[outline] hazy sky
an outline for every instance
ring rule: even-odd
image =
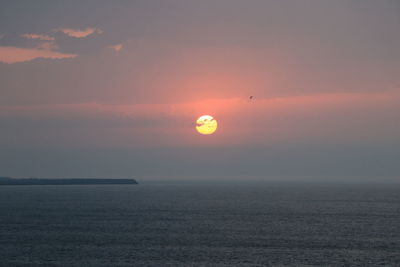
[[[72,1],[7,1],[0,2],[0,175],[55,177],[165,177],[176,176],[195,177],[234,176],[313,176],[328,177],[367,176],[380,178],[400,175],[400,2],[396,0],[278,0],[212,0]],[[215,135],[201,136],[194,128],[197,117],[206,114],[213,115],[220,125]],[[250,94],[256,97],[248,102]]]

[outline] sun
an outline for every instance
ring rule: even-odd
[[[212,116],[208,115],[204,115],[200,117],[199,117],[196,122],[196,129],[200,134],[207,135],[213,134],[216,130],[217,128],[217,122]]]

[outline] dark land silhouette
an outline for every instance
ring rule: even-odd
[[[100,178],[56,178],[58,179],[52,178],[18,178],[4,177],[0,177],[0,186],[3,185],[90,185],[103,184],[107,185],[116,184],[138,184],[136,180],[131,178],[118,179]]]

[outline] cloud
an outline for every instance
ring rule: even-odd
[[[101,29],[88,27],[88,28],[82,30],[80,29],[63,28],[54,30],[56,32],[61,32],[71,37],[78,38],[83,38],[93,34],[102,34],[103,32]]]
[[[48,50],[54,50],[58,49],[58,47],[55,43],[55,38],[51,36],[47,35],[37,34],[27,33],[29,34],[23,34],[20,36],[26,39],[36,40],[40,42],[34,47],[35,49]]]
[[[88,56],[79,57],[73,60],[65,60],[48,67],[48,61],[33,61],[18,68],[5,65],[0,66],[1,95],[0,104],[59,104],[89,102],[97,102],[114,104],[159,103],[180,103],[205,98],[226,98],[255,96],[256,100],[263,98],[297,96],[319,93],[362,92],[380,92],[398,80],[398,62],[388,64],[387,68],[377,69],[367,63],[353,65],[353,71],[345,65],[326,70],[333,66],[308,68],[307,63],[301,64],[302,60],[293,59],[295,56],[282,59],[275,56],[278,52],[274,49],[247,49],[226,47],[222,48],[187,48],[179,45],[153,44],[146,41],[124,42],[122,51],[116,53],[106,47],[112,43],[98,44],[103,48]],[[88,48],[98,41],[90,39],[74,39],[78,43],[89,41]],[[65,53],[79,54],[84,53],[77,50],[60,50]],[[290,51],[282,49],[281,53],[289,55]],[[344,69],[349,73],[355,73],[347,78]],[[118,56],[123,51],[124,57]],[[315,57],[323,56],[316,53]],[[34,83],[35,90],[31,90]]]
[[[55,50],[59,48],[54,42],[50,41],[48,42],[42,42],[38,44],[35,48],[43,50]]]
[[[36,128],[39,124],[45,128],[68,135],[68,131],[79,131],[83,126],[100,137],[112,137],[106,144],[137,146],[156,144],[162,146],[172,145],[205,146],[218,146],[252,144],[257,145],[286,144],[296,143],[303,144],[389,143],[397,141],[400,131],[398,122],[400,91],[395,90],[380,93],[360,94],[355,93],[318,95],[263,99],[258,99],[251,103],[242,98],[208,99],[183,103],[116,105],[97,103],[64,104],[60,105],[6,106],[0,106],[0,123],[6,127],[8,121],[19,122],[26,127]],[[194,131],[195,118],[204,114],[211,114],[216,118],[220,126],[213,138],[204,140],[198,137]],[[90,144],[91,140],[77,136],[77,142]],[[45,137],[45,132],[37,135]]]
[[[118,44],[114,45],[108,46],[108,48],[112,49],[117,52],[121,50],[123,47],[123,45],[121,44]]]
[[[53,41],[56,39],[53,37],[48,35],[36,34],[29,33],[27,34],[22,34],[21,37],[28,39],[32,39],[46,41]]]
[[[0,34],[0,40],[6,35],[4,34]]]
[[[9,46],[0,46],[0,62],[2,62],[10,64],[20,62],[30,61],[36,58],[60,59],[67,58],[72,58],[78,56],[75,54],[67,54],[59,52],[52,51],[44,49],[32,48],[21,48]]]

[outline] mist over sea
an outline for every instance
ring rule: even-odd
[[[400,183],[338,183],[296,182],[233,182],[225,181],[217,183],[205,182],[144,182],[137,185],[89,185],[45,186],[0,186],[0,266],[269,266],[295,265],[336,266],[400,266]]]

